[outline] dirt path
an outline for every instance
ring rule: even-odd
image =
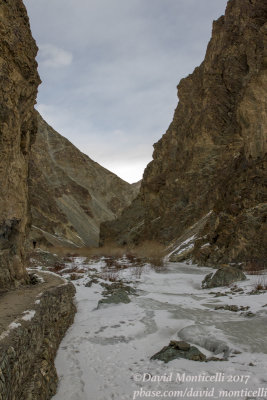
[[[44,282],[36,285],[25,286],[19,289],[9,291],[1,295],[0,300],[0,334],[6,330],[7,330],[8,326],[26,310],[32,309],[37,296],[42,293],[49,289],[60,285],[66,282],[58,276],[48,273],[44,272],[34,271],[37,275],[43,278]]]

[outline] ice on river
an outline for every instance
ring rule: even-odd
[[[109,305],[96,309],[103,287],[94,283],[90,288],[83,285],[84,279],[75,281],[77,292],[76,296],[77,312],[73,326],[69,329],[59,348],[56,360],[56,366],[60,380],[58,390],[52,400],[127,400],[153,397],[170,399],[177,398],[233,398],[240,399],[263,397],[264,391],[253,394],[249,391],[265,388],[267,397],[267,316],[267,295],[246,295],[253,287],[256,277],[253,276],[237,285],[244,288],[244,294],[236,293],[221,297],[215,297],[209,289],[201,290],[201,282],[210,269],[178,263],[169,263],[164,268],[156,270],[146,267],[141,277],[131,284],[137,289],[138,296],[130,295],[131,303],[127,304]],[[160,361],[151,361],[150,357],[168,344],[171,339],[179,340],[183,339],[195,345],[209,357],[220,352],[229,354],[228,361],[213,361],[205,363],[180,359],[165,364]],[[241,314],[223,310],[214,310],[215,306],[221,304],[249,305],[256,316],[249,318]],[[121,275],[127,280],[131,279],[130,270],[124,270]],[[102,263],[90,264],[90,268],[101,269]],[[199,382],[191,382],[191,377],[201,377]],[[240,391],[240,396],[231,397],[235,392],[230,391]],[[213,292],[229,290],[225,289],[213,289]],[[201,389],[205,392],[195,392]]]

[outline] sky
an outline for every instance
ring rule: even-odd
[[[181,79],[191,73],[203,61],[207,45],[211,36],[212,22],[223,14],[228,0],[24,0],[30,19],[32,32],[39,48],[37,59],[42,83],[39,89],[36,107],[43,117],[54,129],[67,138],[84,153],[128,182],[132,183],[141,179],[145,167],[152,158],[153,146],[167,130],[178,102],[176,86]]]

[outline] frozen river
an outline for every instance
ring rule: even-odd
[[[165,267],[154,269],[147,266],[143,268],[141,276],[132,268],[124,270],[118,276],[136,289],[138,295],[130,295],[131,302],[127,304],[113,304],[103,305],[97,310],[98,301],[102,298],[103,287],[99,283],[95,283],[90,287],[83,286],[88,280],[87,271],[81,279],[74,281],[77,289],[76,300],[78,310],[73,325],[68,331],[60,346],[56,360],[56,366],[60,380],[58,390],[52,400],[123,400],[153,398],[198,398],[202,399],[219,398],[234,398],[238,399],[267,398],[267,334],[267,294],[247,295],[253,289],[258,278],[251,275],[247,281],[239,282],[238,286],[243,288],[245,292],[232,292],[228,288],[214,289],[213,292],[228,292],[226,296],[216,297],[209,289],[201,290],[201,282],[210,269],[178,263],[168,263]],[[166,364],[160,361],[151,361],[149,358],[172,340],[184,340],[196,346],[208,357],[213,356],[215,351],[217,357],[227,356],[227,360],[221,361],[198,362],[181,359],[174,360]],[[255,316],[249,317],[237,312],[213,309],[220,304],[249,306]],[[90,273],[93,269],[100,271],[103,267],[103,261],[86,265],[84,259],[78,258],[72,262],[76,267],[80,265]]]

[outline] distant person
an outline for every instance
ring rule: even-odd
[[[33,247],[35,250],[37,243],[38,242],[34,240],[33,243]]]

